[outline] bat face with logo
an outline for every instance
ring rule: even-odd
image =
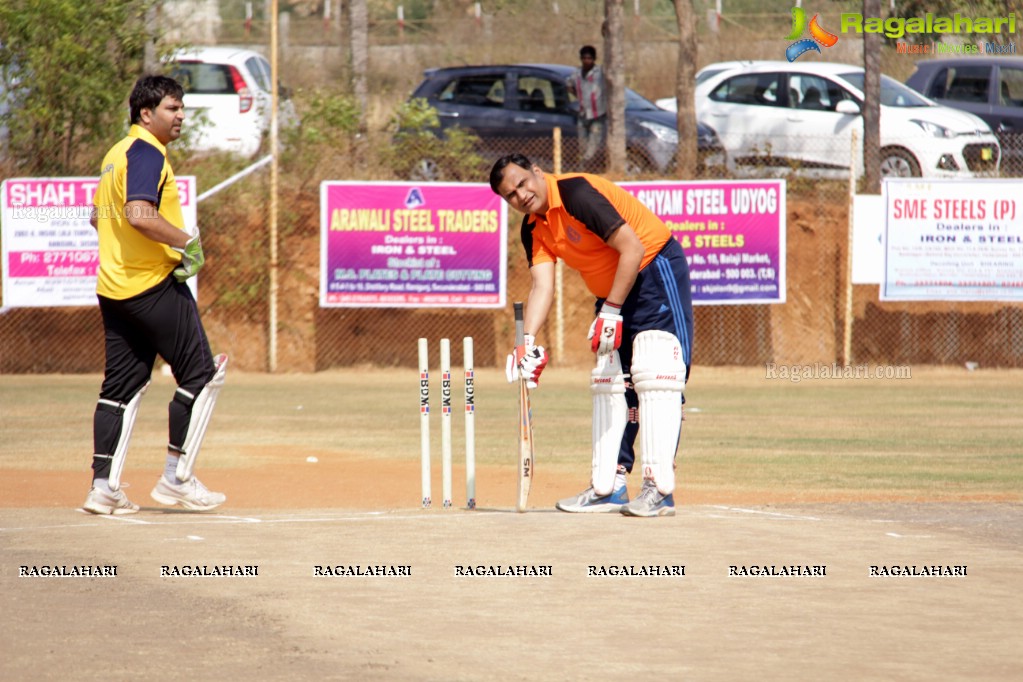
[[[516,508],[518,512],[525,512],[526,505],[534,472],[534,454],[532,420],[530,401],[526,378],[519,376],[519,429],[518,448],[519,452],[518,465],[518,491]],[[523,305],[520,301],[513,304],[515,316],[516,346],[520,348],[524,347],[524,334]]]

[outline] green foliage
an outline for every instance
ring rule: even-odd
[[[476,151],[479,138],[469,131],[458,128],[447,129],[442,137],[438,134],[439,120],[437,111],[423,98],[415,98],[400,105],[391,120],[392,129],[396,131],[390,144],[380,151],[383,157],[398,178],[426,181],[452,180],[457,181],[479,181],[485,171],[485,161]]]
[[[440,125],[438,112],[428,102],[425,98],[414,98],[401,105],[391,122],[399,128],[399,134],[413,134],[427,128],[436,128]]]
[[[338,94],[328,89],[297,90],[293,99],[300,123],[282,120],[280,132],[282,147],[281,164],[299,185],[308,187],[325,178],[351,175],[356,161],[362,155],[356,152],[361,130],[361,118],[358,103],[352,96]]]
[[[72,0],[5,0],[0,5],[0,63],[7,85],[16,84],[8,98],[11,108],[4,120],[9,130],[9,154],[23,172],[35,175],[68,175],[97,172],[100,154],[124,131],[127,121],[126,97],[142,70],[145,44],[152,37],[146,33],[145,15],[154,0],[111,0],[101,3],[83,3]]]
[[[303,98],[302,117],[301,124],[285,131],[284,137],[288,143],[323,148],[335,151],[342,151],[348,148],[360,128],[360,111],[357,102],[352,97],[318,89],[310,92]]]

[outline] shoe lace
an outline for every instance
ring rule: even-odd
[[[657,490],[656,485],[651,482],[645,482],[639,496],[644,502],[657,503],[659,494]]]

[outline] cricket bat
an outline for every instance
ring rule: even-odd
[[[516,510],[524,513],[534,473],[534,452],[531,407],[526,378],[519,376],[519,429],[518,490]],[[513,302],[515,321],[516,348],[524,348],[524,331],[523,302]]]

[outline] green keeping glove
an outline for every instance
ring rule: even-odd
[[[204,265],[205,259],[201,243],[200,235],[198,233],[190,239],[183,248],[179,248],[171,247],[176,251],[182,254],[181,264],[173,270],[173,274],[178,282],[182,283],[191,277],[196,275]]]

